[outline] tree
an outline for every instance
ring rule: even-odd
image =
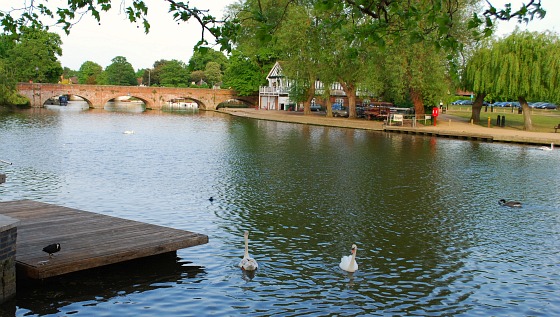
[[[510,100],[518,100],[523,110],[525,130],[532,130],[531,114],[527,101],[545,101],[556,102],[560,101],[558,93],[560,89],[560,40],[557,34],[549,33],[523,32],[517,30],[508,36],[492,42],[487,46],[481,47],[473,56],[465,68],[464,79],[464,88],[477,93],[477,97],[489,94]],[[479,119],[481,106],[477,104],[473,109],[472,119]],[[482,104],[483,97],[476,100]]]
[[[275,41],[268,41],[265,46],[260,44],[264,43],[260,40],[259,25],[252,18],[256,3],[253,1],[247,1],[243,2],[239,2],[229,7],[228,15],[235,21],[239,21],[238,28],[235,33],[235,37],[231,39],[235,49],[231,51],[231,55],[229,59],[229,64],[224,73],[223,82],[223,86],[234,88],[240,95],[250,95],[258,92],[260,85],[266,83],[266,76],[272,67],[280,57],[281,51]],[[267,0],[260,3],[273,8],[279,6],[273,1]]]
[[[438,35],[439,45],[454,48],[458,44],[450,29],[454,22],[457,11],[456,0],[431,0],[428,7],[424,6],[424,1],[350,0],[309,0],[310,5],[319,9],[338,10],[342,19],[357,15],[369,16],[374,23],[367,25],[369,31],[362,36],[370,37],[378,41],[383,41],[385,35],[396,32],[393,25],[406,25],[412,37],[422,37],[427,34],[433,33]],[[6,34],[19,34],[24,27],[47,29],[53,18],[68,34],[74,24],[79,22],[84,15],[90,14],[100,23],[102,14],[111,9],[113,1],[109,0],[96,1],[68,0],[66,6],[56,2],[57,7],[46,0],[27,1],[21,9],[0,10],[0,22]],[[198,46],[207,45],[206,32],[214,36],[222,49],[231,50],[231,44],[237,40],[241,20],[234,18],[219,20],[208,14],[208,10],[201,10],[191,6],[188,2],[178,2],[174,0],[165,0],[169,5],[169,10],[175,20],[185,22],[193,18],[201,25],[202,33]],[[474,29],[483,26],[482,35],[487,36],[491,34],[494,21],[516,19],[523,22],[542,17],[546,14],[541,5],[541,0],[529,0],[517,10],[508,3],[503,9],[492,6],[492,0],[485,0],[482,14],[473,14],[468,25]],[[144,0],[134,0],[128,5],[124,3],[119,6],[131,22],[143,24],[145,32],[149,32],[150,24],[147,18],[148,8]],[[251,11],[252,18],[262,22],[261,35],[272,34],[278,25],[273,21],[267,21],[271,18],[258,9]],[[281,16],[281,9],[298,4],[297,0],[276,1]]]
[[[204,73],[207,80],[211,87],[215,85],[216,84],[221,83],[223,75],[219,64],[215,62],[208,62],[205,69]]]
[[[118,56],[112,59],[112,63],[107,67],[105,71],[107,78],[107,84],[112,85],[120,85],[124,86],[137,85],[137,80],[135,74],[134,69],[131,64],[127,61],[125,57],[121,56]]]
[[[12,72],[6,68],[4,60],[0,58],[0,105],[22,105],[28,102],[25,98],[17,94],[15,77],[14,77]]]
[[[399,44],[388,43],[386,48],[380,52],[378,57],[381,62],[377,71],[380,81],[384,83],[383,94],[387,99],[397,103],[405,103],[409,101],[414,105],[415,113],[419,115],[425,114],[425,105],[437,105],[450,87],[448,62],[445,52],[436,49],[429,41],[410,44],[406,50],[402,50]]]
[[[61,46],[62,42],[58,34],[52,33],[37,29],[23,28],[22,33],[17,40],[9,37],[3,37],[3,40],[13,41],[12,45],[5,44],[5,47],[10,47],[5,51],[6,59],[6,68],[13,70],[13,75],[17,81],[30,81],[56,83],[60,80],[63,69],[57,57],[62,54]]]
[[[204,72],[205,71],[193,71],[192,73],[191,71],[190,78],[191,82],[198,83],[206,80],[206,76]]]
[[[221,72],[225,71],[228,61],[227,57],[221,52],[208,48],[199,48],[194,51],[192,56],[189,60],[188,65],[188,69],[190,72],[200,70],[198,71],[203,71],[206,69],[208,62],[214,62],[218,64]]]
[[[239,50],[234,50],[229,60],[228,66],[224,74],[222,86],[235,89],[239,95],[244,96],[251,95],[258,91],[260,86],[266,83],[264,76],[262,76],[261,67],[252,59],[244,55]]]
[[[99,84],[98,78],[103,71],[102,66],[94,62],[90,61],[85,61],[81,66],[78,73],[78,82],[81,84],[88,84],[92,85]]]
[[[189,73],[185,64],[186,63],[176,60],[172,60],[160,64],[159,71],[159,78],[161,86],[170,87],[188,87],[189,83]]]

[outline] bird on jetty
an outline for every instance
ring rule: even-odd
[[[499,203],[501,206],[511,207],[515,207],[519,208],[523,206],[522,205],[521,202],[515,201],[506,201],[505,199],[501,199],[500,198]]]
[[[354,272],[358,270],[358,265],[356,261],[356,257],[357,247],[354,243],[351,250],[351,255],[345,256],[342,257],[339,266],[342,270],[349,272]]]
[[[242,270],[249,271],[254,271],[258,269],[258,265],[257,261],[249,256],[248,245],[248,240],[249,232],[245,230],[244,234],[245,246],[245,251],[243,259],[240,261],[239,266]]]
[[[54,243],[56,244],[51,244],[47,246],[42,249],[43,251],[49,254],[49,257],[52,257],[54,253],[59,252],[61,249],[61,247],[59,243]]]

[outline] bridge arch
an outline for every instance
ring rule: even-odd
[[[234,90],[226,89],[180,88],[172,87],[121,86],[87,85],[71,84],[73,85],[33,83],[18,83],[17,88],[18,92],[23,96],[27,97],[32,107],[43,107],[46,100],[53,96],[60,95],[74,95],[79,96],[88,102],[91,108],[104,108],[105,104],[110,100],[120,96],[133,96],[144,102],[147,110],[161,110],[167,101],[179,98],[188,98],[195,101],[201,110],[215,110],[219,104],[231,99],[236,99],[241,100],[250,105],[256,105],[258,101],[258,96],[238,96]]]
[[[206,110],[206,105],[200,100],[187,96],[179,96],[165,101],[162,109],[168,110],[181,109],[195,109],[193,108],[199,109]]]

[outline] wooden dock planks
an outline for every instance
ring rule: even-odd
[[[16,266],[18,271],[33,279],[41,279],[144,257],[176,251],[176,250],[208,243],[208,239],[206,235],[93,213],[65,207],[28,200],[0,202],[0,213],[19,220],[17,227]],[[51,258],[41,249],[52,243],[61,243],[61,250]]]

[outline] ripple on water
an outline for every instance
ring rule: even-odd
[[[176,258],[158,263],[143,263],[62,278],[18,293],[16,316],[138,316],[142,315],[177,316],[207,315],[228,316],[370,316],[492,316],[559,315],[559,222],[560,195],[556,189],[560,157],[533,151],[529,147],[390,134],[249,120],[202,112],[196,115],[89,112],[38,112],[0,118],[0,158],[15,162],[0,169],[8,175],[8,182],[0,186],[0,201],[27,198],[206,234],[211,238],[208,244],[178,251]],[[260,269],[253,275],[244,274],[237,265],[243,254],[243,230],[250,230],[250,253],[259,261]],[[341,257],[349,254],[351,244],[357,243],[359,271],[351,275],[337,268]],[[522,200],[525,208],[516,210],[501,208],[496,202],[501,198]],[[124,130],[135,130],[134,135],[122,135]]]

